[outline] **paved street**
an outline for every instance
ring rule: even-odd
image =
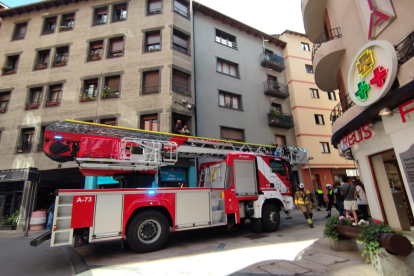
[[[326,211],[315,212],[315,229],[310,229],[299,210],[294,210],[292,214],[293,220],[285,220],[286,215],[282,213],[282,223],[279,232],[255,234],[250,231],[248,222],[242,228],[228,233],[225,228],[216,228],[171,233],[167,246],[161,251],[145,254],[136,254],[126,243],[123,250],[119,241],[107,242],[85,247],[73,249],[69,247],[49,248],[49,241],[36,248],[29,247],[29,241],[40,233],[31,233],[29,238],[23,238],[21,233],[17,234],[9,231],[0,231],[0,266],[2,270],[1,276],[16,275],[89,275],[97,276],[112,275],[241,275],[266,275],[279,274],[292,275],[296,273],[307,275],[375,275],[371,265],[365,263],[359,252],[332,252],[329,248],[329,243],[327,239],[321,239],[325,221]],[[352,272],[348,269],[352,264]]]

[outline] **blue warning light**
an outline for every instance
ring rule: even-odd
[[[152,195],[155,194],[155,190],[150,190],[149,189],[148,194]]]

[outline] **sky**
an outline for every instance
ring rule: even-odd
[[[198,0],[198,2],[250,26],[269,34],[279,34],[287,29],[298,32],[304,33],[301,9],[301,0],[254,0],[253,2],[250,0]],[[26,0],[0,0],[1,2],[10,7],[15,7],[40,1]],[[135,2],[139,0],[131,0]]]

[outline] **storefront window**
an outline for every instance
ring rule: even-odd
[[[161,177],[159,187],[173,187],[177,188],[184,187],[189,187],[188,178],[188,168],[178,167],[161,167],[160,170]]]

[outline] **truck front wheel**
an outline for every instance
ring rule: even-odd
[[[168,238],[169,232],[169,227],[167,218],[161,213],[157,211],[153,210],[149,210],[140,213],[135,216],[128,227],[127,232],[127,239],[129,244],[133,250],[139,253],[144,253],[156,251],[162,248],[166,242]]]
[[[279,228],[280,222],[280,218],[279,209],[275,204],[271,203],[266,203],[263,207],[261,221],[263,230],[267,232],[274,232],[278,230]]]

